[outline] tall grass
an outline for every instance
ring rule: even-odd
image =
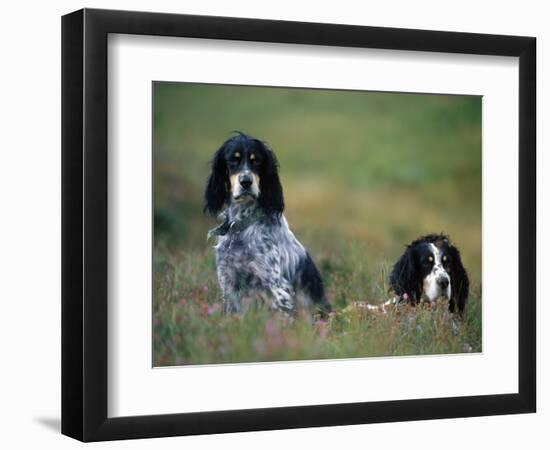
[[[335,312],[328,321],[312,323],[311,318],[304,314],[289,317],[263,309],[253,310],[242,316],[228,316],[223,314],[215,274],[214,260],[210,252],[191,251],[173,254],[165,248],[168,258],[156,260],[155,293],[153,328],[155,366],[194,364],[339,358],[481,352],[481,303],[478,291],[474,292],[462,321],[454,319],[448,312],[446,304],[438,304],[436,308],[412,307],[389,308],[386,314],[371,311],[355,304],[368,298],[356,294],[364,293],[365,285],[382,284],[373,290],[380,290],[384,280],[369,280],[340,266],[324,266],[329,295],[335,302]],[[373,298],[373,303],[379,303],[381,295]]]

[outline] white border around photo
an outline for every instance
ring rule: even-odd
[[[236,409],[511,393],[518,392],[518,307],[516,294],[518,290],[518,58],[276,44],[143,36],[110,35],[108,43],[109,228],[108,355],[108,417]],[[152,368],[152,122],[152,81],[168,81],[382,91],[482,95],[483,149],[482,273],[483,287],[483,352],[479,354],[358,359]],[[506,241],[507,265],[502,264],[500,244]],[[415,383],[406,382],[411,373],[415,374]],[[243,59],[249,62],[245,65],[231,63]]]

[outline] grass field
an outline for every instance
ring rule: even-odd
[[[154,89],[154,191],[155,213],[153,353],[155,367],[165,365],[447,353],[481,350],[481,99],[477,97],[397,94],[156,83]],[[202,195],[211,157],[220,145],[236,128],[268,142],[278,156],[286,204],[285,214],[297,238],[308,248],[322,273],[330,300],[336,312],[330,321],[314,324],[300,314],[291,320],[262,310],[239,317],[223,316],[211,243],[206,243],[206,232],[216,224],[202,213]],[[407,242],[427,232],[447,232],[460,249],[473,286],[463,322],[454,325],[442,305],[434,311],[422,308],[408,309],[377,315],[352,306],[359,301],[378,303],[387,299],[387,274]]]

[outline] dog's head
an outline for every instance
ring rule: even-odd
[[[250,203],[256,203],[267,212],[279,215],[284,211],[284,202],[282,188],[278,174],[278,163],[274,154],[264,142],[239,132],[222,144],[215,154],[211,164],[211,173],[208,178],[205,194],[205,211],[213,215],[221,211],[224,207],[233,202],[245,204]]]
[[[454,311],[456,306],[462,313],[468,296],[469,284],[467,273],[463,266],[459,250],[452,244],[447,236],[440,234],[430,234],[422,237],[412,242],[406,249],[393,268],[390,278],[391,289],[402,298],[408,298],[413,304],[422,301],[434,302],[441,298],[448,300],[450,309]]]

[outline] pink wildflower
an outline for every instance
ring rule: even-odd
[[[214,314],[220,310],[220,304],[216,303],[208,307],[207,312],[208,315],[210,316]]]
[[[327,336],[329,332],[329,328],[328,323],[324,321],[320,321],[317,326],[318,326],[319,335],[321,339],[325,339]]]

